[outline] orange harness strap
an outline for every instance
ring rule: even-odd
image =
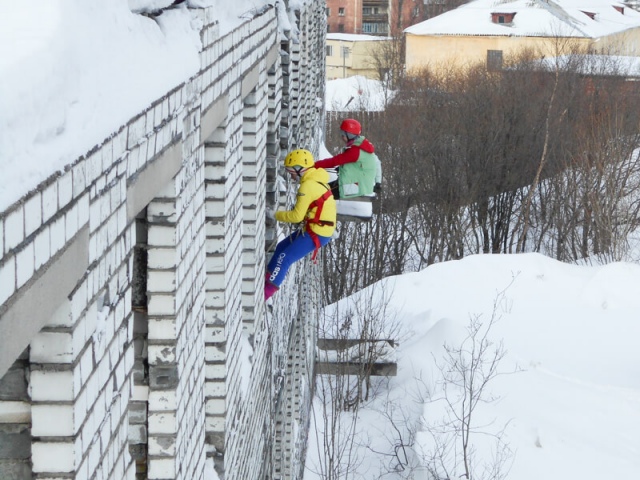
[[[330,226],[334,225],[334,222],[320,220],[323,207],[325,201],[333,195],[329,188],[322,196],[312,202],[309,206],[309,210],[316,208],[315,214],[313,218],[307,218],[305,224],[305,229],[311,237],[315,247],[311,259],[317,264],[316,255],[321,246],[318,236],[311,228],[310,224],[317,224],[321,226],[329,225]]]

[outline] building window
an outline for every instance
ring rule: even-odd
[[[379,23],[363,23],[362,31],[363,33],[378,34],[386,34],[388,30],[387,28],[387,24]]]
[[[341,49],[341,54],[343,59],[349,58],[350,50],[348,47],[344,47],[344,45]]]
[[[333,55],[332,51],[333,53],[332,45],[326,45],[326,56],[331,56]]]
[[[338,27],[338,32],[340,33],[344,33],[344,24],[339,24]]]
[[[330,17],[331,9],[329,8],[324,9],[326,10],[326,16],[329,17]]]
[[[487,50],[487,69],[490,71],[497,71],[502,69],[503,57],[503,50]]]
[[[379,8],[377,7],[363,7],[363,15],[377,15],[379,12]]]
[[[345,8],[342,8],[342,7],[338,9],[338,15],[341,16],[345,16]]]
[[[492,23],[505,25],[509,25],[513,23],[516,12],[510,13],[506,13],[492,12]]]

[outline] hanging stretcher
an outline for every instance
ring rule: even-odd
[[[373,215],[374,202],[377,196],[375,192],[367,195],[354,197],[336,199],[337,220],[345,222],[357,222],[368,221],[372,219]],[[335,169],[326,169],[330,177],[330,182],[337,180],[338,175]]]

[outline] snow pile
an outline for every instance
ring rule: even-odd
[[[391,98],[392,92],[386,91],[382,82],[358,75],[342,79],[327,81],[326,86],[326,109],[329,111],[383,111]]]
[[[634,478],[640,466],[640,374],[640,350],[636,347],[640,334],[640,299],[636,293],[640,280],[640,264],[614,263],[603,266],[579,266],[564,264],[538,254],[515,255],[478,255],[430,266],[422,271],[389,278],[343,301],[342,311],[350,311],[347,303],[374,297],[372,289],[382,289],[390,299],[385,322],[389,327],[398,322],[404,333],[399,335],[397,351],[398,372],[395,378],[372,378],[374,398],[360,407],[352,460],[357,464],[353,478],[410,478],[431,478],[420,465],[434,452],[434,432],[452,413],[446,401],[460,409],[460,388],[444,381],[447,363],[446,344],[449,349],[471,348],[468,329],[473,320],[481,324],[480,336],[487,335],[489,357],[498,348],[505,354],[472,416],[471,442],[479,465],[490,462],[497,451],[509,455],[502,471],[510,470],[508,477],[519,480],[549,480],[619,478]],[[317,453],[325,448],[311,431],[306,480],[317,480]],[[501,450],[494,450],[496,437],[503,430]],[[449,478],[463,478],[459,463]],[[340,412],[341,425],[349,425],[348,413]],[[321,410],[316,400],[316,419]]]

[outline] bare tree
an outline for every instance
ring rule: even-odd
[[[556,64],[553,74],[560,93],[557,98],[556,119],[565,114],[564,128],[558,129],[557,121],[551,131],[561,130],[562,134],[555,142],[558,146],[554,154],[557,167],[551,175],[535,180],[527,194],[528,203],[521,211],[521,218],[529,219],[519,232],[518,251],[525,251],[525,241],[531,241],[530,249],[545,251],[560,260],[571,261],[596,256],[606,260],[621,260],[629,249],[626,240],[631,232],[638,228],[638,212],[637,207],[638,175],[637,150],[640,146],[640,125],[638,114],[640,96],[637,88],[625,80],[624,73],[613,57],[573,54],[563,57],[563,64]]]
[[[505,425],[479,423],[479,404],[496,402],[500,399],[489,390],[493,380],[500,375],[506,374],[500,365],[506,353],[501,343],[494,343],[488,338],[498,318],[498,310],[504,305],[506,288],[496,296],[490,319],[484,322],[480,316],[472,317],[467,330],[467,335],[458,345],[445,345],[442,358],[434,362],[435,367],[426,380],[423,376],[425,372],[419,372],[414,386],[399,391],[390,378],[385,378],[380,386],[375,404],[361,407],[376,411],[379,421],[371,424],[371,430],[358,433],[358,446],[372,452],[379,462],[378,476],[369,478],[392,478],[401,479],[428,478],[435,480],[462,478],[484,480],[497,480],[506,478],[513,455],[504,435]],[[476,449],[477,443],[487,446],[487,438],[493,438],[493,449]]]
[[[372,434],[378,437],[376,443],[385,447],[376,446],[371,436],[367,436],[364,442],[364,447],[375,455],[379,461],[379,468],[378,479],[392,478],[412,480],[417,472],[423,469],[420,463],[420,459],[416,454],[417,412],[415,411],[418,404],[407,402],[402,403],[391,397],[391,391],[387,388],[387,396],[382,406],[378,411],[381,419],[381,423]],[[409,392],[405,392],[405,398],[410,398]]]
[[[316,442],[317,448],[315,454],[318,462],[307,462],[306,467],[318,475],[324,480],[335,480],[352,478],[351,476],[361,462],[361,458],[357,454],[355,447],[354,438],[357,422],[357,412],[346,412],[343,407],[344,393],[351,388],[349,378],[343,375],[323,375],[316,377],[315,391],[317,400],[314,404],[312,414],[313,430],[316,435]]]
[[[326,283],[329,301],[334,301],[384,277],[478,252],[497,253],[541,251],[560,260],[571,261],[595,255],[603,259],[621,259],[630,251],[625,238],[638,228],[638,203],[633,201],[638,181],[634,151],[640,147],[640,89],[636,82],[626,81],[623,70],[615,65],[601,65],[606,57],[596,57],[577,52],[571,42],[558,38],[557,50],[566,54],[555,60],[539,61],[532,52],[523,51],[507,59],[508,69],[488,72],[483,64],[460,69],[426,69],[418,75],[404,78],[396,85],[398,91],[383,114],[359,114],[383,164],[384,190],[374,222],[364,225],[342,225],[340,238],[328,250]]]
[[[404,75],[404,65],[405,47],[404,36],[401,31],[383,40],[372,42],[372,48],[370,52],[370,67],[375,70],[377,74],[377,78],[381,83],[385,96],[385,105],[389,103],[391,92],[402,79]]]
[[[555,65],[553,69],[553,78],[551,94],[547,104],[546,113],[544,117],[544,139],[537,169],[534,177],[531,182],[531,186],[525,198],[523,207],[520,213],[520,218],[522,225],[522,230],[519,236],[516,250],[520,252],[524,250],[524,244],[528,234],[530,213],[533,196],[542,178],[543,172],[548,160],[552,133],[552,129],[557,128],[558,124],[566,115],[568,108],[562,109],[556,112],[556,100],[559,88],[561,76],[560,74],[561,70],[558,59],[564,54],[570,54],[575,51],[575,47],[562,37],[558,36],[554,39],[555,46],[554,50],[556,55]]]
[[[434,479],[443,479],[460,478],[483,480],[499,480],[505,478],[508,472],[508,465],[512,453],[504,438],[504,426],[496,430],[496,426],[479,424],[477,418],[479,405],[483,403],[493,403],[499,399],[490,392],[489,386],[496,377],[505,374],[498,368],[506,353],[501,342],[495,343],[490,340],[489,335],[498,318],[497,310],[504,297],[504,290],[496,297],[491,318],[483,323],[481,316],[472,317],[467,329],[468,335],[459,346],[444,345],[444,358],[436,364],[441,376],[434,390],[427,389],[428,399],[430,403],[441,402],[444,406],[444,415],[440,418],[424,418],[424,427],[431,439],[431,446],[421,452],[423,465]],[[478,457],[474,439],[479,436],[491,436],[495,439],[492,458]]]
[[[360,292],[347,301],[329,307],[319,329],[319,337],[326,342],[331,341],[333,347],[325,349],[318,348],[317,362],[333,365],[333,370],[320,372],[315,378],[316,397],[318,401],[314,402],[313,419],[317,445],[317,464],[307,466],[326,480],[346,480],[353,477],[361,460],[356,447],[355,438],[359,408],[376,394],[376,385],[372,384],[372,375],[389,354],[392,340],[400,335],[398,322],[388,307],[390,291],[381,284]]]

